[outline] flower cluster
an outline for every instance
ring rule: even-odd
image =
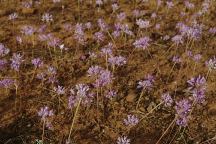
[[[127,138],[127,136],[121,136],[123,137],[118,137],[117,142],[117,144],[130,144],[130,139]]]
[[[9,20],[15,20],[18,16],[18,14],[17,13],[13,13],[9,15]]]
[[[141,88],[145,90],[146,89],[147,90],[151,90],[153,86],[154,81],[154,77],[151,75],[147,75],[145,79],[146,80],[142,80],[138,82],[138,84],[137,88]]]
[[[1,60],[0,58],[0,70],[3,70],[6,64],[7,64],[7,60],[3,60],[5,59]]]
[[[92,77],[96,80],[95,81],[93,84],[94,86],[98,88],[98,87],[102,87],[107,85],[111,83],[113,78],[113,77],[112,73],[108,70],[104,70],[102,67],[96,66],[91,66],[87,72],[88,74],[88,76]]]
[[[42,16],[42,19],[41,20],[48,23],[48,22],[52,22],[53,20],[53,16],[52,15],[48,13],[44,13]]]
[[[136,126],[134,125],[138,124],[139,120],[135,115],[128,115],[126,120],[125,118],[124,120],[124,124],[128,126]]]
[[[38,116],[40,116],[42,120],[43,120],[49,117],[54,115],[53,112],[53,110],[50,110],[49,107],[45,106],[46,107],[41,107],[40,111],[38,112]]]
[[[114,56],[116,57],[112,56],[108,59],[108,62],[112,65],[122,66],[122,65],[126,64],[126,58],[125,58],[121,56]]]
[[[57,85],[59,86],[55,87],[54,86],[54,91],[57,95],[61,95],[65,94],[65,88],[62,86]]]
[[[78,41],[78,43],[84,45],[86,40],[86,39],[84,31],[83,24],[79,23],[78,22],[75,26],[74,35],[74,39]]]
[[[15,71],[19,71],[20,66],[21,64],[24,60],[21,58],[24,57],[20,55],[22,54],[18,54],[14,53],[11,59],[12,63],[11,64],[11,68],[15,70]]]
[[[26,25],[21,28],[21,33],[25,34],[26,36],[30,36],[34,34],[36,31],[36,29],[32,26]]]
[[[163,93],[161,97],[163,102],[166,107],[171,107],[171,106],[173,102],[173,100],[169,93],[164,93],[164,95]]]
[[[203,103],[205,100],[206,83],[206,81],[205,77],[203,77],[199,75],[198,77],[192,78],[186,82],[190,85],[189,86],[188,88],[191,93],[193,97],[193,100],[197,103]]]
[[[35,68],[42,67],[43,65],[43,61],[39,58],[33,58],[35,59],[31,59],[33,60],[31,61]]]
[[[15,82],[14,80],[10,79],[2,79],[4,80],[0,80],[0,88],[4,87],[2,88],[8,88],[12,86]]]
[[[147,28],[151,27],[150,26],[150,22],[146,20],[147,21],[141,20],[143,19],[139,19],[137,20],[136,21],[137,26],[138,25],[140,29]]]
[[[6,55],[11,51],[7,48],[1,43],[0,44],[0,56],[2,57]]]
[[[206,64],[206,65],[210,71],[215,70],[216,70],[216,57],[215,56],[204,63]]]
[[[148,43],[152,41],[151,40],[150,38],[146,36],[147,37],[143,37],[135,41],[133,44],[135,47],[136,48],[145,50],[148,46],[149,47],[150,44]]]
[[[45,121],[45,125],[48,129],[52,129],[52,125],[50,121],[49,122],[49,118],[53,116],[54,115],[53,110],[50,110],[49,107],[45,106],[46,107],[41,107],[40,111],[38,112],[38,116],[40,116],[43,121],[44,123]]]
[[[176,109],[177,118],[176,123],[177,125],[185,127],[187,125],[188,121],[188,118],[190,117],[188,117],[191,110],[191,105],[189,101],[190,100],[184,99],[178,102],[176,102],[175,111]]]
[[[75,88],[70,90],[70,97],[68,99],[68,108],[70,109],[77,105],[77,103],[78,103],[81,98],[82,100],[82,104],[85,106],[91,103],[93,96],[94,98],[94,93],[91,93],[90,90],[89,86],[85,84],[79,84],[75,86]]]

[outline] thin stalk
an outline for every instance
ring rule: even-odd
[[[139,104],[144,93],[145,87],[143,87],[142,91],[139,97],[138,102],[136,106],[136,111],[138,109],[139,105]]]
[[[42,142],[44,142],[44,138],[45,130],[45,125],[46,119],[44,117],[43,122],[43,127],[42,138]]]
[[[155,110],[161,105],[165,102],[161,102],[151,110],[140,119],[141,122],[144,118],[145,118]]]
[[[68,139],[69,141],[71,136],[71,135],[73,127],[74,127],[75,120],[80,106],[82,99],[83,98],[80,98],[77,106],[75,112],[71,125],[69,134]]]
[[[177,117],[176,116],[170,124],[162,135],[156,143],[156,144],[160,144],[159,143],[164,136],[168,131],[173,124],[176,120]]]

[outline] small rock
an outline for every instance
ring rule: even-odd
[[[156,107],[156,104],[153,102],[151,102],[147,109],[148,113],[149,112],[155,107]]]
[[[23,8],[22,11],[23,14],[33,14],[35,11],[35,9],[31,8]]]
[[[134,91],[129,91],[128,95],[126,97],[126,101],[129,102],[134,102],[134,101],[136,97],[136,95]]]

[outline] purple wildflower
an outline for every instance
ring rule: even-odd
[[[43,65],[43,61],[39,58],[33,58],[35,59],[31,59],[33,60],[31,61],[35,68],[42,67]]]
[[[112,8],[113,12],[114,12],[119,9],[119,8],[118,4],[114,3],[113,5],[112,3]]]
[[[8,88],[13,84],[14,84],[15,81],[11,79],[2,79],[4,80],[0,80],[0,87],[7,88]]]
[[[21,33],[25,34],[25,35],[29,36],[34,34],[36,30],[34,27],[30,26],[23,26],[21,29]]]
[[[7,48],[1,43],[0,44],[0,56],[2,57],[6,55],[11,51]]]
[[[70,109],[74,107],[77,101],[76,97],[73,95],[71,95],[68,99],[68,108]]]
[[[16,40],[20,45],[23,41],[22,38],[19,36],[18,37],[17,35]]]
[[[212,34],[216,34],[216,27],[213,27],[209,29],[209,33]]]
[[[204,103],[205,101],[205,93],[206,89],[205,88],[202,88],[198,89],[194,89],[191,91],[193,99],[196,103]]]
[[[54,91],[57,95],[61,95],[65,94],[65,88],[62,86],[57,85],[59,86],[55,87],[54,86]]]
[[[96,5],[100,5],[99,6],[103,5],[103,1],[101,0],[96,0]]]
[[[60,45],[60,39],[55,37],[50,37],[47,42],[47,45],[51,47],[58,47],[56,46]]]
[[[148,76],[144,79],[146,80],[139,81],[138,84],[137,88],[148,89],[146,90],[151,90],[153,86],[154,78],[152,75],[146,75]]]
[[[24,57],[20,55],[22,54],[16,54],[14,53],[11,59],[12,63],[11,64],[11,68],[15,70],[15,71],[19,71],[20,66],[21,64],[24,60],[21,58]]]
[[[100,74],[96,80],[94,84],[94,86],[98,88],[98,87],[102,87],[107,85],[111,83],[113,78],[113,77],[112,73],[108,70],[101,70]]]
[[[104,42],[105,37],[103,33],[104,32],[99,31],[99,32],[94,33],[94,38],[97,42],[98,43],[102,42],[103,40]]]
[[[175,108],[178,118],[177,116],[176,124],[180,126],[186,126],[188,121],[188,116],[191,109],[191,105],[189,101],[186,99],[184,99],[178,102],[176,102],[176,104]]]
[[[127,136],[121,136],[123,137],[118,137],[117,142],[117,144],[130,144],[130,139],[127,138]]]
[[[110,99],[116,96],[117,94],[117,92],[113,90],[109,90],[108,92],[107,90],[105,97]]]
[[[89,86],[84,84],[79,84],[77,85],[76,86],[77,92],[77,96],[82,97],[86,97],[89,90]]]
[[[172,42],[173,42],[177,45],[184,43],[183,42],[183,36],[181,35],[177,35],[172,38]]]
[[[104,20],[102,19],[98,19],[97,23],[98,21],[98,24],[99,28],[100,26],[100,31],[107,31],[108,30],[108,26]]]
[[[124,120],[124,124],[128,126],[136,126],[134,125],[138,124],[139,120],[135,115],[128,115],[126,120],[125,118]]]
[[[3,69],[7,63],[7,60],[3,60],[5,59],[1,60],[0,58],[0,70],[4,70]]]
[[[196,63],[197,62],[202,58],[202,55],[200,54],[195,54],[197,55],[194,55],[193,59]]]
[[[114,56],[116,57],[111,56],[108,60],[108,62],[112,65],[122,66],[122,65],[126,64],[126,58],[125,58],[121,56]]]
[[[117,15],[117,20],[121,22],[122,21],[126,18],[126,14],[123,12]]]
[[[132,31],[130,29],[128,25],[129,24],[124,24],[120,25],[120,29],[123,30],[121,31],[128,35],[130,36],[134,35]]]
[[[163,101],[165,106],[168,107],[170,107],[172,105],[173,101],[173,100],[169,93],[164,93],[163,95],[162,93],[161,99],[162,97],[162,101]]]
[[[18,14],[16,12],[9,15],[9,20],[15,20],[18,16]]]
[[[101,53],[106,56],[106,55],[110,55],[111,57],[112,53],[113,45],[114,44],[110,43],[101,49]]]
[[[87,29],[91,29],[92,27],[92,26],[91,22],[87,22],[86,24],[85,22],[85,26]]]
[[[205,88],[206,84],[206,80],[205,77],[203,77],[199,75],[198,77],[194,77],[187,81],[188,85],[189,83],[189,88],[187,89],[191,90],[195,88],[199,88],[197,89],[201,88]]]
[[[85,36],[83,25],[84,24],[77,23],[75,27],[74,36],[75,40],[79,41],[77,42],[83,45],[85,44],[86,37]]]
[[[88,72],[88,76],[98,76],[103,69],[102,67],[98,66],[92,66],[88,69],[87,74]]]
[[[53,20],[53,16],[52,15],[48,13],[44,13],[42,16],[42,19],[41,20],[48,23],[48,22],[52,22]]]
[[[206,65],[210,71],[215,70],[216,70],[216,57],[215,56],[204,63],[206,64]]]
[[[184,3],[186,7],[186,8],[191,9],[192,9],[196,6],[194,4],[189,2],[190,1],[185,1]]]
[[[176,63],[181,63],[181,61],[182,61],[180,57],[176,56],[175,55],[172,59],[173,62]]]
[[[136,24],[138,25],[140,29],[147,28],[151,27],[150,26],[150,22],[146,20],[145,21],[141,19],[137,19],[139,20],[136,20]]]
[[[173,7],[174,5],[172,1],[168,1],[166,2],[168,9],[169,7],[169,9]]]
[[[31,8],[33,4],[33,2],[31,1],[25,1],[27,2],[22,2],[22,6],[25,8]]]
[[[152,41],[151,40],[149,37],[143,37],[139,39],[134,42],[133,44],[135,47],[136,48],[145,50],[148,46],[149,47],[150,44],[148,43]]]
[[[41,107],[40,111],[38,112],[38,116],[40,116],[42,120],[44,120],[49,117],[54,115],[53,112],[53,110],[50,110],[49,107],[45,106],[47,107]]]

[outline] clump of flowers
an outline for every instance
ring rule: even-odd
[[[9,20],[15,20],[18,16],[18,14],[16,12],[9,15]]]
[[[86,40],[86,39],[84,31],[83,24],[79,23],[78,22],[75,26],[74,35],[74,39],[78,41],[78,43],[84,45]]]
[[[102,87],[107,85],[111,83],[113,78],[113,77],[112,73],[108,70],[105,70],[101,67],[97,66],[93,66],[89,68],[88,72],[88,76],[93,77],[91,78],[95,79],[95,82],[92,84],[97,88]]]
[[[216,70],[216,58],[214,55],[214,57],[205,62],[206,66],[208,67],[209,71]]]
[[[50,124],[49,117],[50,117],[54,115],[53,110],[49,109],[49,107],[45,106],[46,107],[41,107],[40,111],[39,109],[38,116],[42,117],[41,118],[41,119],[47,128],[51,129],[52,127],[51,122]]]
[[[193,97],[193,100],[197,103],[201,103],[205,102],[205,97],[206,85],[206,81],[205,77],[203,77],[199,75],[200,76],[192,78],[186,82],[190,85],[189,86],[188,88],[191,93]]]
[[[31,61],[35,68],[42,67],[43,65],[43,61],[39,58],[33,58],[35,59],[31,59],[33,60]]]
[[[138,25],[140,29],[149,28],[150,26],[150,22],[146,20],[147,21],[141,20],[143,19],[140,19],[136,20],[136,22],[137,26]]]
[[[136,126],[134,125],[138,124],[139,120],[138,117],[137,117],[134,115],[128,115],[126,120],[125,118],[124,120],[124,124],[128,126]]]
[[[21,33],[25,34],[26,36],[30,36],[34,34],[36,30],[33,26],[26,25],[21,28]]]
[[[0,58],[0,70],[3,70],[6,64],[7,64],[7,60],[3,60],[5,59],[1,60]]]
[[[6,55],[11,51],[7,48],[1,43],[0,44],[0,56],[2,57]]]
[[[123,137],[118,137],[117,142],[117,144],[130,144],[130,139],[127,138],[127,136],[121,136]]]
[[[77,84],[73,90],[73,87],[70,91],[70,97],[68,99],[68,108],[70,108],[70,109],[74,107],[78,104],[79,100],[82,99],[82,102],[83,106],[86,106],[91,103],[92,99],[94,96],[94,94],[90,92],[90,87],[88,85],[84,84]]]
[[[51,22],[53,21],[53,16],[52,15],[48,13],[44,13],[42,16],[42,19],[40,19],[44,22],[48,22],[46,23]]]
[[[18,54],[14,53],[11,59],[12,63],[11,64],[11,68],[15,70],[15,71],[19,71],[20,66],[21,64],[24,60],[23,61],[23,56],[20,54]]]
[[[190,100],[184,99],[183,100],[176,102],[176,104],[175,108],[177,116],[176,123],[177,125],[185,127],[187,125],[188,121],[188,118],[190,117],[188,117],[191,110],[191,105],[189,101]]]
[[[163,93],[161,97],[163,102],[166,107],[171,107],[173,102],[173,100],[169,93],[164,93],[164,95]]]
[[[62,86],[57,85],[59,86],[55,87],[54,86],[54,91],[57,95],[61,95],[65,94],[65,88]]]
[[[110,64],[114,66],[114,65],[121,66],[125,64],[126,64],[126,58],[125,58],[121,56],[114,56],[116,57],[113,56],[109,58],[108,61]]]
[[[147,90],[151,90],[153,86],[154,81],[154,77],[151,75],[147,75],[145,79],[146,80],[142,80],[138,82],[138,84],[137,88],[141,88],[145,90],[146,89]]]
[[[147,37],[143,37],[135,41],[133,44],[135,47],[136,48],[145,50],[145,49],[151,45],[148,43],[152,41],[149,37],[145,36]]]
[[[15,82],[14,80],[10,79],[4,79],[0,80],[0,88],[8,88],[12,86]]]

